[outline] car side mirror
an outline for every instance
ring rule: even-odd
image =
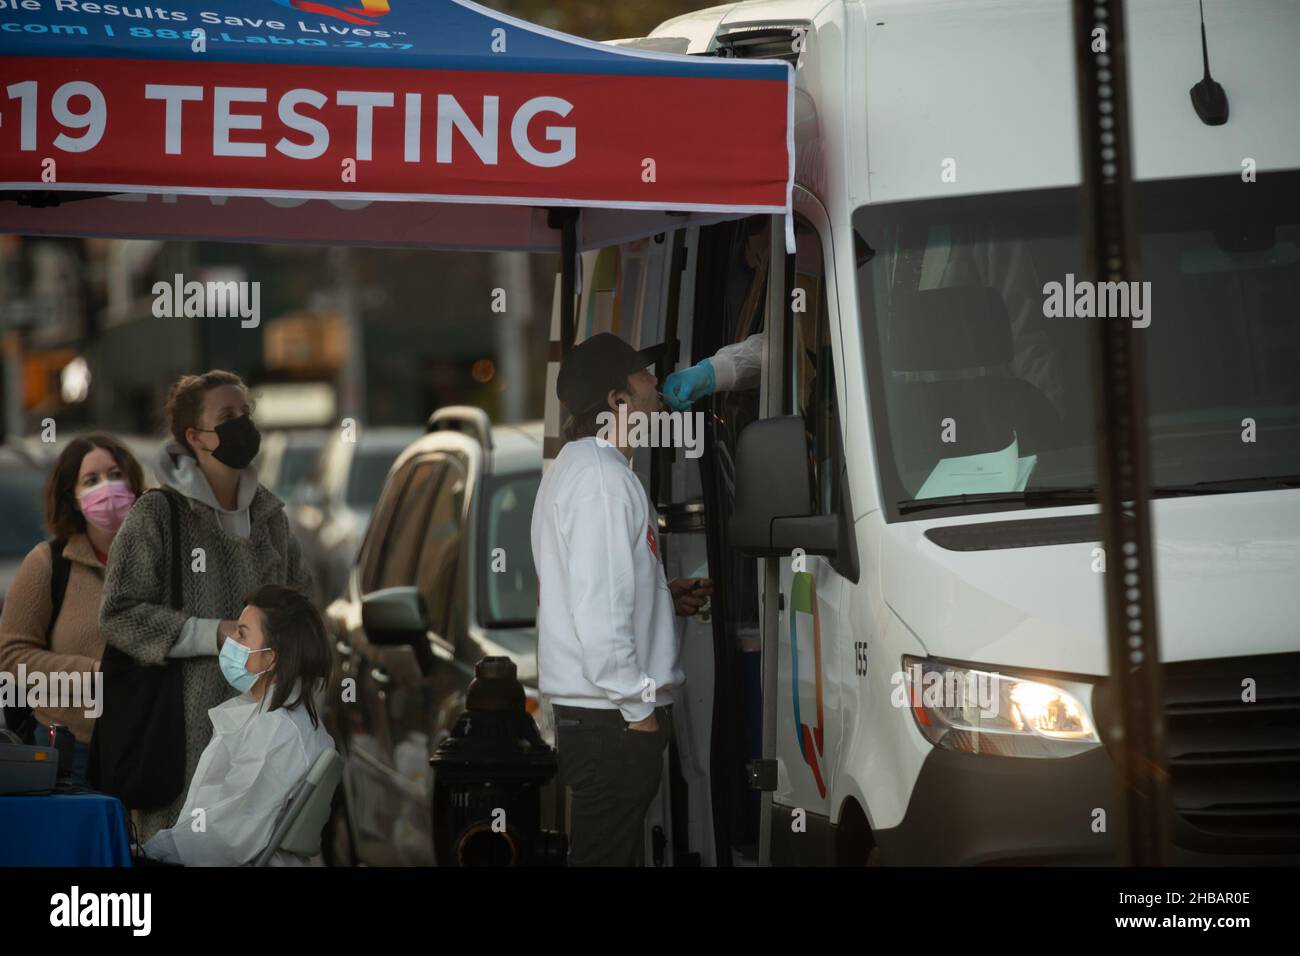
[[[741,432],[737,441],[735,475],[735,508],[727,527],[733,548],[751,556],[769,558],[789,556],[796,547],[811,555],[822,555],[831,558],[832,567],[852,580],[858,579],[858,564],[845,474],[836,476],[841,488],[841,514],[816,514],[812,471],[804,419],[799,416],[780,416],[753,422]]]
[[[427,674],[433,669],[434,657],[428,641],[429,617],[423,594],[415,586],[401,586],[382,589],[363,595],[361,601],[362,627],[368,641],[377,646],[412,646],[422,671]]]

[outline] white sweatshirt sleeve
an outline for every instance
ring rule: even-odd
[[[573,499],[567,503],[568,514],[560,516],[570,553],[569,580],[569,601],[576,635],[582,651],[582,667],[585,678],[604,692],[609,700],[617,705],[626,721],[635,722],[649,717],[655,704],[641,700],[643,673],[636,656],[634,624],[635,583],[634,548],[643,544],[647,528],[630,502],[618,497],[601,494]]]
[[[201,656],[215,656],[220,652],[216,641],[220,620],[194,617],[189,617],[184,623],[179,637],[166,656],[171,659]]]
[[[709,359],[715,373],[715,392],[737,391],[755,388],[760,384],[763,352],[766,344],[766,332],[758,332],[737,343],[722,348]]]

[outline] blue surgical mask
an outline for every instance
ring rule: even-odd
[[[250,653],[258,653],[272,649],[266,647],[258,651],[253,651],[228,636],[222,645],[219,657],[219,664],[224,677],[232,687],[241,693],[247,692],[262,674],[247,672],[246,665]]]

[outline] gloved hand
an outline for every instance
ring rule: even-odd
[[[666,379],[662,391],[665,402],[672,411],[685,411],[693,402],[714,392],[716,380],[712,365],[707,358],[687,369],[671,373]]]

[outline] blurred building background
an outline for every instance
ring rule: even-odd
[[[439,404],[477,404],[502,422],[538,417],[542,407],[541,371],[527,356],[544,355],[557,260],[554,256],[202,243],[0,237],[0,318],[4,347],[4,423],[7,436],[34,434],[46,417],[73,431],[95,426],[133,434],[157,433],[167,387],[177,376],[210,368],[234,369],[260,392],[258,417],[269,426],[321,426],[349,417],[372,424],[422,424]],[[154,315],[155,282],[171,283],[178,274],[186,281],[260,282],[260,322],[246,328],[238,316],[189,318]],[[505,311],[493,311],[494,289],[505,289]]]

